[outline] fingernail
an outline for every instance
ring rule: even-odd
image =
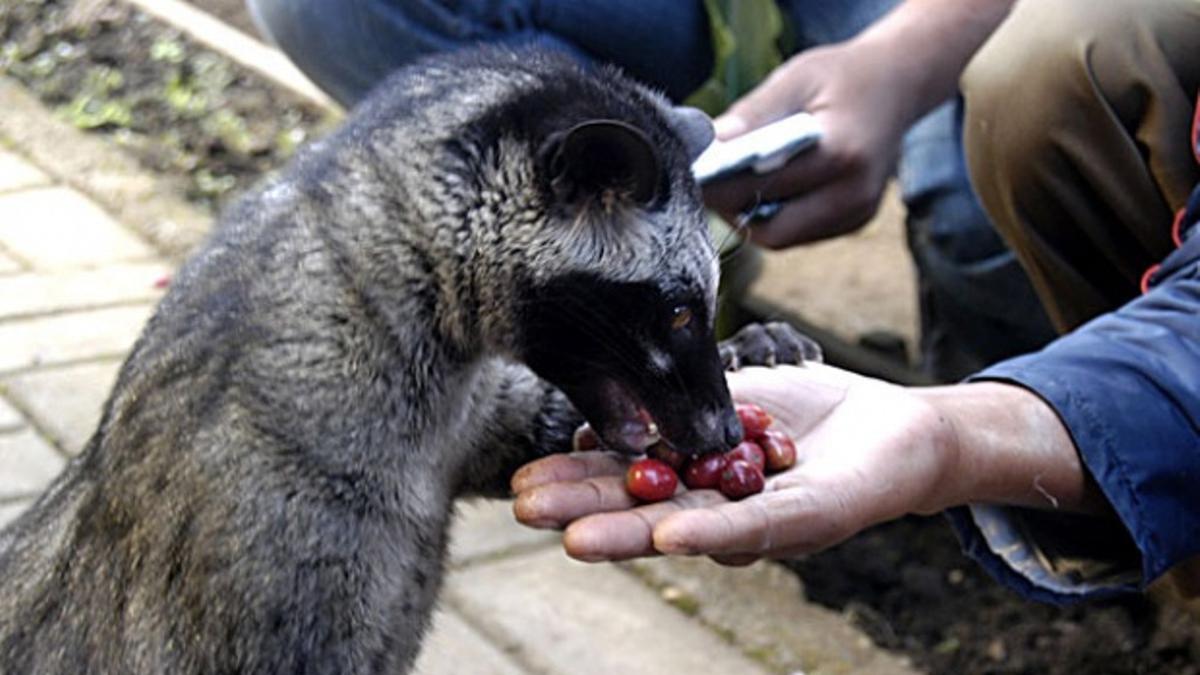
[[[514,501],[512,507],[513,514],[517,521],[526,526],[537,529],[556,529],[560,525],[554,520],[541,515],[543,510],[536,503],[538,495],[533,492],[527,492],[519,495]]]
[[[529,470],[528,467],[523,467],[514,473],[510,480],[510,489],[515,497],[526,489],[526,483],[528,479]]]
[[[747,124],[741,117],[734,115],[727,114],[721,116],[714,120],[713,125],[715,133],[718,139],[725,140],[740,135],[746,131]]]

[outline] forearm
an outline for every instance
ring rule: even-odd
[[[1106,513],[1109,507],[1085,469],[1070,435],[1054,410],[1037,395],[1022,387],[998,382],[981,382],[916,390],[917,394],[937,410],[949,434],[953,483],[942,492],[943,508],[972,503],[989,503],[1055,509],[1086,513]]]
[[[886,55],[903,99],[897,102],[906,123],[911,123],[955,93],[959,77],[974,54],[1006,17],[1015,0],[907,0],[852,40],[850,44]]]

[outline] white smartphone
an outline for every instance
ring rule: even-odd
[[[762,174],[778,169],[799,153],[818,144],[822,131],[812,115],[806,112],[800,112],[764,126],[725,142],[716,140],[693,162],[692,169],[695,178],[701,185],[744,170]]]

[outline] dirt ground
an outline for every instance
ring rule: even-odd
[[[907,344],[910,358],[915,355],[918,328],[915,272],[905,241],[903,207],[895,190],[889,190],[875,218],[865,228],[851,235],[807,246],[765,253],[762,275],[753,291],[776,305],[789,308],[813,323],[826,328],[845,340],[853,342],[863,335],[881,331],[902,337]]]
[[[178,31],[167,29],[124,4],[98,0],[10,0],[0,4],[0,71],[21,80],[64,118],[79,127],[104,135],[156,171],[182,175],[190,185],[188,197],[215,210],[289,157],[298,145],[323,132],[330,123],[323,113],[289,94],[267,86],[221,56],[193,46]]]
[[[66,119],[108,138],[156,171],[179,173],[191,180],[192,198],[216,209],[288,158],[299,143],[321,134],[331,121],[295,98],[278,91],[217,55],[194,46],[177,31],[167,29],[120,4],[97,0],[5,0],[0,3],[0,71],[21,80]],[[909,654],[919,667],[933,673],[1050,673],[1054,674],[1145,673],[1200,673],[1200,632],[1186,612],[1140,597],[1062,610],[1030,603],[994,583],[962,555],[942,520],[912,518],[870,530],[827,552],[791,563],[811,599],[847,613],[882,646]],[[759,292],[850,339],[868,331],[884,329],[913,339],[915,314],[912,272],[904,246],[899,205],[890,196],[879,218],[861,233],[838,241],[768,256]],[[239,0],[193,0],[239,27],[252,31]]]

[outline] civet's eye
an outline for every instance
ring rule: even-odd
[[[690,309],[685,306],[681,305],[673,308],[672,315],[671,326],[673,330],[679,330],[688,326],[692,322],[693,315]]]

